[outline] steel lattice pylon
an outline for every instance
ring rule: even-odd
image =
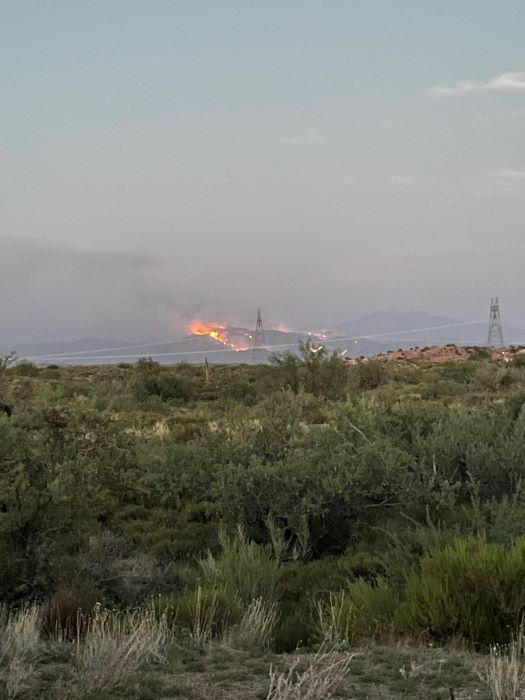
[[[257,350],[266,346],[261,310],[258,308],[257,315],[256,325],[253,338],[252,360],[255,362],[257,359]]]
[[[498,296],[491,299],[489,318],[489,322],[487,346],[496,348],[504,346],[503,337],[502,322],[500,312]]]

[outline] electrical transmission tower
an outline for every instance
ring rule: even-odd
[[[256,326],[254,332],[253,341],[252,360],[255,362],[257,358],[257,349],[262,348],[266,345],[261,311],[262,310],[258,309],[257,314]]]
[[[495,348],[503,347],[503,336],[501,314],[500,316],[499,299],[497,297],[491,299],[489,319],[487,346]]]

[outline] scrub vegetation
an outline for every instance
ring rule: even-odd
[[[263,366],[160,366],[151,360],[106,367],[37,367],[28,363],[0,363],[0,401],[13,409],[0,415],[0,697],[11,698],[291,698],[478,698],[516,700],[524,697],[525,659],[521,627],[525,601],[525,367],[517,359],[501,364],[485,357],[441,364],[371,360],[355,365],[305,346],[299,355],[288,353]]]

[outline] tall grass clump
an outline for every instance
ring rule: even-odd
[[[396,616],[398,624],[409,632],[418,634],[424,631],[434,637],[445,639],[455,636],[461,636],[479,645],[490,647],[494,644],[504,644],[509,642],[512,633],[518,626],[525,607],[525,539],[519,539],[509,548],[496,544],[490,544],[478,539],[456,540],[448,546],[433,551],[421,560],[421,574],[409,576],[405,592],[405,601],[400,607]]]
[[[0,678],[1,696],[9,699],[18,697],[28,691],[32,684],[36,673],[36,663],[38,659],[40,647],[39,623],[39,612],[36,606],[22,608],[16,612],[9,613],[4,608],[0,614]]]
[[[365,638],[383,638],[392,631],[394,613],[397,606],[397,600],[384,580],[380,579],[376,585],[372,585],[361,579],[357,581],[349,583],[346,589],[330,594],[329,599],[317,602],[317,608],[318,636],[328,643],[349,643]]]
[[[507,646],[496,645],[491,647],[488,661],[479,674],[490,690],[493,700],[523,700],[525,696],[525,643],[523,626],[520,626],[518,633]]]
[[[156,619],[154,615],[146,613],[124,615],[96,608],[94,615],[87,622],[83,639],[77,638],[75,660],[75,679],[77,687],[84,693],[106,692],[121,686],[142,667],[148,663],[164,662],[163,650],[168,640],[168,631],[164,620]]]
[[[267,696],[267,700],[323,700],[330,697],[342,684],[348,675],[353,655],[347,653],[342,654],[338,646],[328,651],[322,646],[315,655],[309,659],[307,667],[304,671],[299,671],[301,659],[297,657],[285,672],[281,672],[270,668],[270,685]]]
[[[277,605],[263,600],[262,598],[257,598],[252,601],[245,611],[239,623],[231,628],[227,634],[225,640],[230,646],[244,650],[266,650],[270,648],[273,640],[273,634],[277,619]]]
[[[183,594],[163,594],[156,597],[152,602],[153,611],[157,618],[165,618],[169,628],[180,633],[187,634],[197,645],[206,645],[213,639],[220,639],[229,627],[237,624],[242,620],[243,609],[238,599],[217,588],[199,586]]]
[[[272,549],[249,541],[242,527],[238,527],[233,536],[229,536],[223,528],[218,536],[222,549],[220,556],[216,558],[210,552],[205,559],[200,562],[201,573],[206,584],[220,589],[233,596],[237,596],[243,605],[249,606],[253,600],[260,598],[269,601],[276,600],[280,570],[280,563],[273,555]]]
[[[213,639],[221,638],[229,627],[238,623],[242,617],[242,607],[236,597],[216,588],[205,588],[198,586],[195,590],[188,593],[180,599],[175,616],[176,626],[180,629],[187,631],[194,642],[200,645],[205,645]]]

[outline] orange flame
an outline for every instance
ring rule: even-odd
[[[233,350],[243,350],[249,347],[245,337],[251,338],[250,334],[242,332],[240,333],[235,333],[233,339],[230,336],[228,328],[225,325],[217,323],[211,323],[197,319],[194,319],[187,325],[186,330],[188,334],[209,336],[226,347]]]
[[[217,341],[222,343],[225,345],[229,345],[225,334],[226,328],[221,324],[209,324],[206,322],[196,319],[194,319],[188,324],[186,329],[188,334],[199,335],[208,335]]]

